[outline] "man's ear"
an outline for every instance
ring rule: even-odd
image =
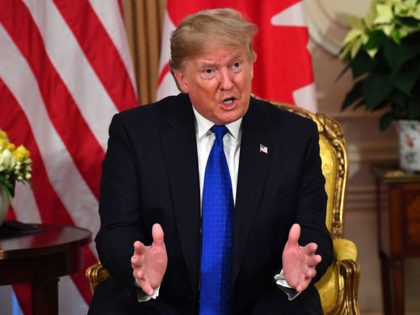
[[[184,93],[188,93],[189,91],[188,85],[185,77],[182,71],[175,70],[174,69],[173,74],[176,80],[178,86],[180,90]]]

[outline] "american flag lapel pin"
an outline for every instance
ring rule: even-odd
[[[259,149],[260,153],[268,154],[268,147],[262,144],[260,144]]]

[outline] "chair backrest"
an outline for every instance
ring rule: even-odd
[[[345,194],[348,175],[348,162],[343,131],[339,123],[333,119],[321,113],[314,114],[300,107],[287,104],[271,102],[284,109],[310,119],[316,123],[318,129],[319,135],[320,154],[322,162],[322,171],[326,181],[325,185],[325,189],[328,196],[326,219],[326,224],[332,236],[334,245],[334,260],[322,278],[315,285],[319,293],[324,314],[331,315],[341,314],[360,315],[358,303],[358,289],[360,274],[360,267],[356,261],[357,255],[357,249],[354,243],[350,240],[344,238],[343,223],[344,217]]]
[[[343,238],[343,218],[346,188],[348,173],[348,167],[347,152],[345,146],[345,141],[343,131],[339,123],[335,120],[321,113],[313,113],[300,107],[283,103],[271,102],[279,107],[312,120],[317,124],[319,135],[320,154],[322,161],[322,171],[326,181],[325,185],[325,189],[328,196],[326,222],[326,224],[331,234],[332,238]]]

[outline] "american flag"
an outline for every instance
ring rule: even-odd
[[[95,237],[99,227],[98,201],[101,164],[107,145],[107,131],[112,115],[117,112],[137,105],[134,74],[125,33],[121,3],[117,0],[0,0],[0,129],[6,131],[13,143],[25,145],[29,150],[33,161],[32,186],[19,183],[7,219],[16,219],[23,222],[56,223],[79,226],[90,229]],[[59,314],[86,314],[91,295],[83,271],[64,278],[59,282]],[[31,314],[30,293],[26,285],[14,285],[13,289],[16,293],[21,311],[25,314]],[[84,250],[84,268],[96,262],[97,258],[93,243]]]
[[[260,153],[268,154],[268,147],[262,144],[260,144]]]
[[[258,97],[274,101],[295,104],[313,111],[317,111],[314,81],[312,69],[311,57],[308,47],[309,38],[304,5],[302,0],[255,0],[251,1],[235,0],[168,0],[164,18],[158,88],[157,94],[158,100],[165,96],[178,93],[177,88],[170,74],[168,62],[170,54],[169,38],[170,34],[185,16],[204,9],[223,7],[230,7],[239,10],[245,18],[256,24],[259,30],[256,36],[254,45],[257,55],[257,59],[254,66],[253,93]]]

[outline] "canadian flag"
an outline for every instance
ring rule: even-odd
[[[254,66],[253,92],[256,96],[269,100],[295,104],[313,111],[317,110],[311,57],[308,47],[309,38],[303,1],[297,0],[256,0],[252,1],[230,0],[168,0],[164,18],[157,98],[160,99],[166,96],[179,93],[175,83],[169,71],[170,46],[169,41],[170,34],[185,16],[204,9],[227,7],[239,10],[246,19],[256,24],[259,30],[256,36],[254,45],[257,55],[257,59]]]

